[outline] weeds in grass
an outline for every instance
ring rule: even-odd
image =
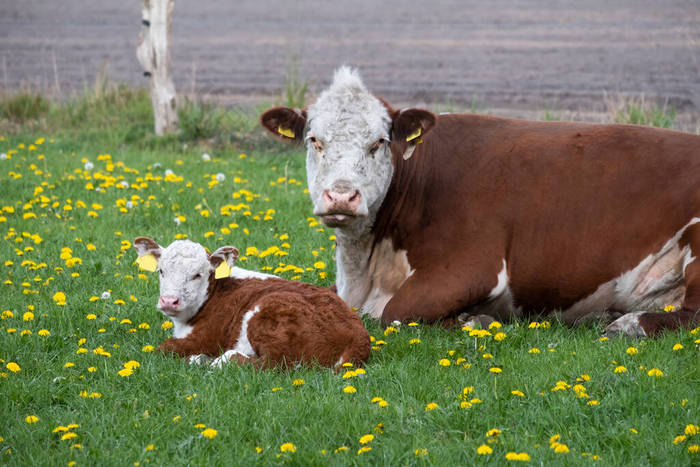
[[[24,123],[30,120],[35,120],[45,116],[48,112],[50,108],[50,101],[41,95],[29,92],[22,92],[14,95],[4,96],[0,99],[0,118],[11,120],[16,123]]]
[[[284,102],[286,106],[294,108],[301,108],[305,107],[308,88],[308,81],[300,78],[298,59],[293,58],[290,63],[285,80],[285,85]]]
[[[642,125],[663,128],[672,128],[676,118],[677,112],[665,102],[662,106],[658,106],[645,100],[644,94],[640,97],[626,97],[621,95],[613,98],[606,95],[604,98],[608,110],[612,115],[613,121],[617,123]]]

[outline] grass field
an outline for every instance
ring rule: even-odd
[[[364,373],[309,369],[255,372],[252,368],[229,366],[219,371],[184,363],[153,351],[172,332],[157,308],[158,277],[137,270],[131,241],[138,235],[149,235],[165,246],[177,238],[189,238],[213,249],[229,244],[241,249],[240,266],[326,286],[334,282],[333,233],[314,220],[306,193],[302,149],[286,152],[256,129],[255,116],[191,103],[183,107],[181,136],[164,138],[149,137],[152,122],[148,96],[140,91],[106,88],[61,105],[48,102],[2,102],[6,118],[0,124],[0,348],[0,463],[12,465],[250,465],[259,464],[500,465],[520,462],[553,465],[700,465],[700,329],[669,334],[654,340],[601,340],[599,328],[568,329],[556,323],[519,321],[488,330],[443,330],[421,325],[385,329],[367,319],[374,349]]]

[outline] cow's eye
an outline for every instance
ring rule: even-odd
[[[384,138],[381,138],[377,141],[370,147],[369,152],[370,155],[374,155],[378,149],[379,149],[388,141]]]
[[[202,277],[200,273],[198,273],[193,276],[193,280],[200,279]]]
[[[309,142],[314,148],[317,152],[322,152],[323,150],[323,145],[315,136],[311,135],[310,135],[308,139]]]
[[[164,275],[163,271],[162,269],[158,269],[158,271],[161,277]]]

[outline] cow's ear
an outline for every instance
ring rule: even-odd
[[[303,141],[307,120],[306,110],[294,109],[287,107],[277,107],[266,111],[260,116],[260,123],[263,127],[280,140],[291,143],[299,143]]]
[[[140,269],[153,272],[157,269],[157,264],[162,252],[162,247],[156,243],[153,239],[146,237],[138,237],[134,239],[133,245],[139,255],[136,261]]]
[[[218,249],[208,257],[212,268],[215,274],[215,279],[230,277],[231,271],[239,255],[239,251],[235,247],[229,246],[225,246]]]
[[[436,122],[436,116],[431,112],[421,109],[411,108],[398,111],[394,113],[392,127],[392,143],[399,147],[401,147],[404,159],[408,159],[417,145],[422,143],[423,137],[432,129]]]

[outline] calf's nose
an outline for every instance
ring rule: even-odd
[[[176,310],[178,307],[180,302],[179,297],[169,296],[160,296],[158,304],[159,308],[164,310],[167,309]]]

